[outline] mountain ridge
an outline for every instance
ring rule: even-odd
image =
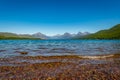
[[[38,39],[36,38],[35,38],[32,36],[28,34],[19,34],[7,32],[0,32],[0,39]]]
[[[81,37],[81,36],[88,35],[88,34],[91,34],[88,31],[87,34],[85,34],[86,32],[83,33],[82,32],[79,32],[77,34],[71,34],[71,33],[65,32],[64,34],[61,34],[61,35],[59,34],[60,35],[48,36],[44,34],[39,32],[30,35],[30,34],[16,34],[16,33],[10,33],[10,32],[0,32],[0,39],[71,39],[75,37]],[[80,34],[81,33],[81,34]]]
[[[84,31],[83,33],[81,32],[79,32],[75,34],[70,34],[72,33],[64,32],[66,33],[59,35],[61,34],[49,37],[49,39],[72,39],[76,37],[79,37],[90,34],[88,31],[86,35]],[[82,33],[81,34],[80,36],[78,33]]]
[[[29,35],[31,34],[20,34],[5,32],[0,32],[0,39],[120,39],[120,24],[118,24],[108,29],[98,31],[98,32],[92,34],[88,32],[79,32],[75,34],[73,34],[66,32],[65,33],[60,35],[59,33],[59,35],[49,36],[46,35],[39,32],[38,32],[34,34]]]
[[[105,30],[101,30],[95,33],[85,36],[84,36],[78,39],[120,39],[120,24],[118,24],[110,28]]]

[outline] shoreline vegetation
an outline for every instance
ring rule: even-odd
[[[49,80],[69,80],[67,79],[76,80],[88,80],[92,79],[96,80],[100,79],[101,80],[106,80],[110,79],[114,80],[118,80],[120,79],[119,75],[120,77],[120,54],[115,54],[115,55],[108,58],[101,58],[95,59],[97,58],[82,58],[76,55],[72,55],[66,56],[68,55],[62,56],[34,56],[36,57],[30,56],[21,56],[10,58],[2,58],[1,57],[0,62],[3,63],[0,67],[0,79],[15,79],[19,80],[23,79],[23,78],[28,80],[32,79]]]

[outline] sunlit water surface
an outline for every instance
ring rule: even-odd
[[[10,57],[19,56],[23,56],[23,55],[18,52],[28,52],[28,54],[24,55],[25,56],[48,56],[65,55],[80,55],[87,56],[85,55],[89,56],[96,55],[113,54],[120,53],[120,40],[0,40],[0,56],[1,58]]]

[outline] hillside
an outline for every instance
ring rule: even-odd
[[[0,32],[0,39],[38,39],[38,38],[34,38],[33,36],[25,34],[20,35],[13,33],[4,32]],[[39,38],[39,39],[40,39],[41,38]]]
[[[117,25],[109,29],[105,30],[101,30],[93,34],[92,34],[82,37],[82,39],[120,39],[120,24]]]

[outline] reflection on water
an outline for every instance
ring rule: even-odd
[[[119,53],[120,51],[120,40],[0,40],[0,57],[4,57],[21,56],[37,56],[39,55],[46,56],[63,55],[97,55],[110,54]],[[21,52],[23,51],[27,52],[29,53],[25,55],[21,55],[20,53],[17,52]]]

